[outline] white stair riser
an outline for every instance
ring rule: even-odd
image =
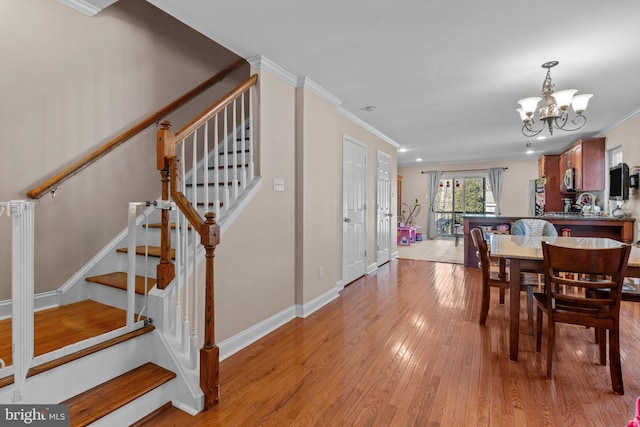
[[[174,379],[152,390],[135,400],[91,424],[92,427],[96,427],[103,426],[107,427],[131,425],[146,415],[159,408],[167,402],[172,401],[174,397],[177,379]]]
[[[152,333],[148,333],[71,362],[34,376],[27,378],[23,391],[23,400],[15,403],[29,404],[59,403],[139,366],[151,360],[151,349],[156,348],[153,344],[154,337]],[[11,394],[14,386],[10,385],[0,390],[0,402],[11,403]]]
[[[87,282],[86,286],[86,291],[89,299],[100,302],[100,303],[126,310],[128,305],[128,297],[127,292],[128,291],[112,287],[91,282]],[[146,304],[144,295],[135,294],[135,313],[139,314],[140,313],[145,316],[148,316],[148,310],[144,308]]]

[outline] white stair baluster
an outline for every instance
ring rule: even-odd
[[[218,124],[220,115],[216,114],[215,118],[214,127],[214,147],[213,151],[214,167],[214,189],[215,195],[214,200],[215,206],[214,206],[216,217],[220,217],[220,188],[219,171],[220,167],[219,154],[219,128]]]
[[[241,172],[240,177],[241,183],[241,187],[243,191],[246,189],[247,183],[246,158],[246,123],[245,100],[245,94],[241,94],[241,117],[240,124],[241,128],[240,132],[241,144],[241,162],[240,166]]]
[[[204,143],[203,152],[204,161],[203,168],[203,176],[204,196],[205,212],[209,210],[209,204],[210,200],[209,193],[209,176],[208,172],[209,160],[209,152],[208,129],[209,121],[207,121],[204,126],[204,134],[203,145]]]
[[[254,137],[255,131],[254,114],[253,107],[253,101],[254,91],[252,86],[249,90],[249,141],[248,154],[249,180],[252,182],[255,176],[255,172],[253,148]]]
[[[197,180],[197,130],[193,132],[192,149],[192,164],[191,169],[192,175],[191,173],[192,196],[191,201],[193,206],[197,211],[198,207],[198,203],[197,190],[198,185]]]
[[[234,201],[238,199],[238,158],[237,154],[238,148],[237,139],[237,123],[236,100],[234,99],[232,106],[233,110],[232,119],[232,132],[230,136],[233,138],[232,145],[233,149],[232,160],[232,166],[233,170],[232,177],[232,185],[233,199]]]
[[[224,186],[223,184],[224,192],[224,201],[225,211],[229,208],[230,203],[229,174],[229,150],[228,123],[228,106],[224,108],[224,129],[223,135],[224,141],[223,146],[224,152],[223,156],[224,162]]]

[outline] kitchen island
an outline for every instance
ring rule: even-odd
[[[534,218],[547,220],[554,225],[560,236],[565,232],[574,237],[606,237],[626,243],[633,243],[633,233],[635,218],[629,217],[623,217],[584,215],[569,214],[565,215],[554,214],[539,216]],[[464,215],[464,266],[477,268],[479,260],[470,236],[470,229],[480,227],[487,233],[508,233],[511,226],[515,221],[526,217],[512,217],[489,215]]]

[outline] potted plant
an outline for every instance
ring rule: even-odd
[[[413,226],[415,223],[415,218],[420,211],[421,206],[418,199],[416,198],[413,204],[402,203],[401,217],[402,223],[406,226]]]

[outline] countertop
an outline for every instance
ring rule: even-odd
[[[597,216],[593,215],[559,214],[544,214],[546,215],[532,217],[528,216],[520,216],[516,217],[510,216],[499,216],[488,214],[468,214],[463,216],[463,218],[485,218],[504,219],[505,222],[523,218],[533,218],[554,220],[552,219],[561,220],[573,220],[580,221],[584,220],[589,221],[635,221],[635,218],[630,216],[617,217],[610,215],[601,215]]]
[[[575,220],[582,220],[595,221],[599,220],[616,221],[635,221],[635,217],[627,216],[618,217],[611,215],[584,215],[566,214],[568,215],[560,214],[546,214],[535,218],[552,219]]]

